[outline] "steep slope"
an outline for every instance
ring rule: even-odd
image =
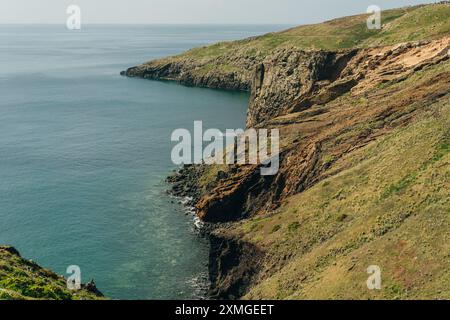
[[[448,188],[449,181],[450,33],[450,4],[443,3],[385,11],[382,30],[370,31],[365,28],[366,15],[343,18],[321,24],[301,27],[260,37],[195,49],[181,55],[151,62],[128,70],[124,75],[155,79],[175,80],[190,85],[251,91],[247,120],[247,127],[280,129],[280,171],[274,176],[261,176],[259,165],[233,166],[188,166],[169,179],[176,195],[193,196],[198,215],[205,223],[212,223],[210,263],[211,296],[217,298],[330,298],[370,299],[383,298],[427,298],[449,299],[450,248],[448,244],[450,222]],[[367,290],[367,269],[372,264],[382,268],[382,290]]]
[[[449,195],[450,95],[440,99],[419,105],[424,114],[414,116],[414,123],[401,127],[361,148],[347,153],[336,161],[324,174],[329,177],[304,192],[286,199],[281,207],[273,212],[253,218],[229,229],[218,231],[254,246],[266,254],[255,286],[246,294],[245,298],[334,299],[397,299],[450,299],[450,204]],[[382,272],[382,290],[368,290],[366,286],[368,276],[366,269],[371,265],[378,265]]]
[[[282,137],[281,166],[279,174],[271,178],[259,178],[257,168],[249,166],[225,169],[221,176],[228,176],[227,180],[219,180],[215,189],[204,192],[197,202],[198,214],[206,221],[241,221],[216,230],[212,238],[211,266],[214,296],[222,298],[243,296],[252,298],[449,298],[450,254],[449,240],[450,220],[449,184],[450,94],[450,63],[448,53],[441,61],[387,82],[375,82],[371,77],[352,93],[348,93],[324,105],[314,105],[306,110],[268,120],[264,126],[280,128]],[[369,291],[364,283],[368,276],[364,270],[370,265],[379,265],[383,271],[383,291]],[[235,261],[231,265],[222,263],[227,260]]]
[[[22,258],[16,249],[6,246],[0,246],[0,300],[34,300],[38,299],[53,300],[91,300],[102,299],[102,294],[97,290],[94,284],[84,285],[82,289],[78,291],[68,291],[66,281],[63,277],[59,276],[54,273],[39,266],[33,262]]]
[[[322,63],[314,64],[304,58],[283,63],[285,52],[270,64],[265,64],[265,76],[261,86],[254,86],[248,114],[248,123],[263,128],[279,128],[281,140],[280,171],[274,176],[261,176],[257,166],[247,166],[223,168],[227,179],[222,179],[215,188],[210,182],[208,192],[197,204],[198,214],[204,220],[210,222],[226,222],[275,208],[288,196],[304,191],[324,178],[328,167],[350,150],[364,145],[398,126],[410,122],[413,114],[421,111],[420,106],[448,93],[448,74],[445,70],[449,57],[450,36],[430,42],[412,43],[399,46],[366,49],[350,54],[351,58],[335,80],[315,80],[314,74],[320,73]],[[310,82],[308,91],[299,90],[302,78]],[[423,69],[427,70],[427,77],[413,82]],[[297,51],[289,53],[290,58],[297,58]],[[324,78],[333,76],[323,71]],[[285,73],[295,69],[291,77]]]

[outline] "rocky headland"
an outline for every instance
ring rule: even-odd
[[[384,11],[382,30],[367,30],[366,24],[367,15],[352,16],[253,38],[193,49],[181,55],[149,62],[122,72],[124,76],[177,81],[185,85],[247,91],[251,94],[247,117],[247,128],[279,128],[281,137],[280,170],[275,176],[260,176],[258,165],[234,166],[186,166],[169,178],[175,195],[191,197],[199,218],[212,226],[210,260],[211,298],[276,299],[377,299],[450,298],[449,198],[448,191],[450,100],[450,5],[446,2]],[[374,291],[366,289],[367,267],[376,264],[383,270],[383,289]]]

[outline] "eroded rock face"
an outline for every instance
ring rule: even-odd
[[[196,205],[199,217],[208,222],[225,222],[234,221],[260,213],[270,212],[289,196],[304,191],[325,178],[323,174],[335,161],[351,150],[364,146],[377,137],[412,120],[412,114],[422,111],[411,107],[418,102],[432,101],[448,93],[448,74],[444,74],[427,84],[413,88],[406,92],[384,92],[379,88],[385,83],[402,82],[418,70],[445,62],[449,59],[448,53],[449,37],[434,42],[406,44],[401,46],[369,49],[339,53],[282,52],[269,64],[261,65],[256,69],[253,84],[253,98],[250,105],[248,123],[259,127],[279,129],[281,138],[280,169],[276,176],[262,177],[258,166],[240,166],[201,197]],[[387,97],[396,95],[397,99],[392,100]],[[371,101],[370,106],[363,101]],[[295,65],[299,66],[292,72]]]
[[[217,234],[210,236],[210,241],[211,247],[209,261],[209,274],[212,285],[209,291],[209,296],[214,299],[235,299],[245,295],[255,276],[259,271],[261,259],[264,254],[257,248],[247,243],[233,239]]]
[[[403,44],[394,46],[333,52],[281,49],[262,62],[252,61],[253,73],[250,80],[252,92],[247,121],[248,127],[267,128],[276,128],[281,130],[282,145],[280,170],[275,177],[261,177],[258,166],[232,166],[222,178],[214,181],[195,198],[199,217],[208,222],[225,222],[238,220],[258,213],[273,210],[286,197],[307,189],[325,177],[320,174],[337,159],[351,149],[364,145],[397,125],[390,120],[395,113],[398,119],[410,119],[409,106],[416,101],[431,99],[436,95],[445,94],[448,87],[425,88],[406,93],[409,98],[377,104],[376,102],[383,100],[379,89],[383,84],[403,81],[419,70],[447,61],[450,40],[448,36],[438,40]],[[161,79],[175,79],[197,85],[207,86],[211,84],[217,87],[218,83],[227,88],[247,86],[247,75],[242,76],[245,80],[234,82],[232,75],[211,74],[206,78],[195,78],[193,70],[202,66],[201,62],[185,61],[164,62],[160,60],[129,70],[126,74]],[[372,108],[362,108],[357,104],[348,106],[356,101],[372,101]],[[193,173],[184,176],[202,176],[194,166]],[[189,189],[195,189],[195,179],[189,179]],[[357,136],[349,134],[364,127],[370,128],[359,132]],[[177,188],[184,188],[182,180],[177,182]],[[400,125],[403,120],[397,120]]]
[[[339,52],[307,51],[290,48],[280,50],[256,68],[252,85],[252,94],[247,116],[247,127],[253,127],[263,122],[281,115],[307,108],[314,104],[320,103],[324,104],[351,88],[355,82],[350,79],[336,83],[340,79],[341,73],[349,61],[358,51],[352,50]],[[328,94],[319,96],[317,94],[322,88],[329,86]]]
[[[397,46],[327,54],[298,52],[293,59],[307,75],[293,72],[285,64],[290,55],[282,53],[271,63],[262,63],[255,69],[252,99],[249,112],[248,124],[259,127],[280,129],[281,142],[280,167],[278,174],[272,177],[260,177],[258,166],[241,166],[236,168],[210,190],[202,195],[197,203],[197,213],[203,220],[213,222],[232,222],[253,216],[269,214],[291,196],[306,190],[328,177],[333,170],[333,164],[341,158],[355,150],[364,146],[399,127],[408,125],[430,105],[449,96],[450,73],[439,69],[448,70],[450,37],[430,42],[412,43]],[[252,248],[260,255],[256,258],[248,254],[248,243],[242,242],[239,237],[231,239],[224,228],[214,233],[210,264],[212,287],[212,292],[217,298],[243,296],[248,288],[264,279],[264,273],[256,263],[266,256],[263,250]],[[417,82],[413,80],[416,72],[424,69],[435,70]],[[332,66],[340,65],[332,74],[322,61],[328,61]],[[395,86],[404,81],[408,81],[408,85]],[[308,69],[311,64],[316,67]]]
[[[403,81],[419,70],[448,61],[450,36],[438,40],[427,42],[408,43],[395,46],[334,52],[293,50],[285,49],[278,51],[269,59],[255,66],[252,83],[252,93],[247,120],[248,126],[279,129],[281,137],[280,169],[276,176],[261,176],[259,167],[254,165],[229,167],[222,177],[210,182],[207,188],[194,195],[198,215],[202,220],[213,223],[234,221],[250,216],[275,209],[286,197],[303,191],[325,178],[322,174],[336,160],[348,151],[365,145],[378,136],[411,119],[411,104],[444,95],[449,89],[443,78],[425,88],[421,87],[406,93],[404,98],[394,101],[378,102],[395,92],[380,93],[379,89],[383,84]],[[176,193],[185,196],[194,194],[188,190],[198,190],[196,183],[202,174],[198,167],[186,167],[174,185]],[[395,114],[398,122],[393,123],[391,118]],[[371,101],[371,106],[364,106],[365,101]]]
[[[315,105],[324,105],[345,94],[351,92],[354,96],[379,84],[404,78],[427,65],[438,63],[447,57],[449,38],[445,37],[439,41],[408,43],[388,47],[348,50],[336,52],[314,51],[307,51],[292,49],[284,49],[276,52],[256,68],[252,83],[252,94],[247,117],[247,127],[259,126],[263,123],[277,117],[305,110]]]

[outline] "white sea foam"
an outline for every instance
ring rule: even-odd
[[[194,199],[191,197],[185,197],[180,201],[181,203],[181,204],[185,205],[192,201]]]
[[[199,217],[195,216],[194,219],[194,224],[196,228],[201,229],[204,227],[204,222],[201,221]]]

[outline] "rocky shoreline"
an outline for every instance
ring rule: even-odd
[[[209,288],[206,293],[206,299],[237,299],[243,296],[251,284],[253,279],[260,272],[260,265],[254,262],[263,258],[264,254],[257,248],[237,239],[228,237],[220,231],[226,229],[231,223],[215,223],[201,222],[200,226],[194,222],[198,231],[200,236],[208,239],[210,245],[208,264]],[[181,204],[188,208],[194,208],[195,215],[195,208],[202,196],[201,187],[198,182],[205,168],[200,165],[186,165],[172,173],[166,180],[172,186],[168,192],[172,196],[182,199]],[[219,173],[218,180],[222,177]]]

